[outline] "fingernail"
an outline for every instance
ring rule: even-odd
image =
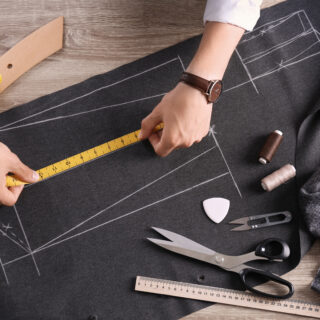
[[[140,131],[138,137],[140,139],[142,139],[142,131]]]
[[[34,181],[38,181],[39,179],[39,174],[35,171],[33,171],[33,179]]]

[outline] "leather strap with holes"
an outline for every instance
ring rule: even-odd
[[[217,102],[217,101],[220,96],[222,92],[222,81],[220,80],[207,80],[191,73],[187,72],[183,72],[182,77],[181,75],[180,81],[181,81],[201,91],[206,97],[208,103],[213,103]]]
[[[62,48],[63,42],[63,17],[59,17],[38,29],[22,40],[0,57],[0,76],[3,80],[0,84],[0,92],[4,91],[9,86],[23,74],[37,64],[46,58]]]

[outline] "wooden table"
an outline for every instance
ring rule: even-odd
[[[174,44],[202,32],[202,16],[206,1],[194,0],[183,1],[175,0],[145,0],[93,0],[89,1],[71,0],[31,0],[27,1],[19,0],[1,0],[0,5],[1,18],[0,23],[0,54],[2,54],[16,43],[34,30],[60,15],[65,16],[65,36],[64,49],[40,64],[24,75],[15,83],[0,95],[0,112],[41,96],[58,90],[79,82],[99,73],[104,72]],[[310,289],[310,284],[316,272],[320,259],[319,249],[320,243],[317,242],[295,270],[287,274],[286,278],[293,282],[296,288],[295,298],[320,303],[320,295]],[[188,316],[183,319],[291,319],[295,317],[291,316],[221,305],[214,305]],[[264,7],[281,1],[279,0],[264,1]]]

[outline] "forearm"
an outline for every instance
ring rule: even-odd
[[[230,24],[217,22],[207,22],[204,31],[202,39],[198,49],[195,55],[187,69],[187,71],[207,79],[222,79],[232,54],[241,38],[244,32],[244,29]]]

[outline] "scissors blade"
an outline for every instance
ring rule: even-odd
[[[163,229],[155,227],[151,228],[156,231],[163,236],[168,239],[172,241],[172,243],[179,244],[181,245],[181,247],[190,249],[211,255],[216,254],[216,252],[202,245],[183,236],[173,232]]]
[[[187,248],[183,245],[174,242],[163,240],[150,238],[146,238],[155,244],[168,250],[173,252],[205,262],[214,264],[212,261],[213,255],[207,253],[200,250],[191,248]]]
[[[249,217],[241,217],[243,218],[236,219],[229,222],[229,224],[244,224],[248,222],[249,221]]]
[[[243,231],[252,229],[252,227],[246,224],[239,226],[232,229],[229,231]]]

